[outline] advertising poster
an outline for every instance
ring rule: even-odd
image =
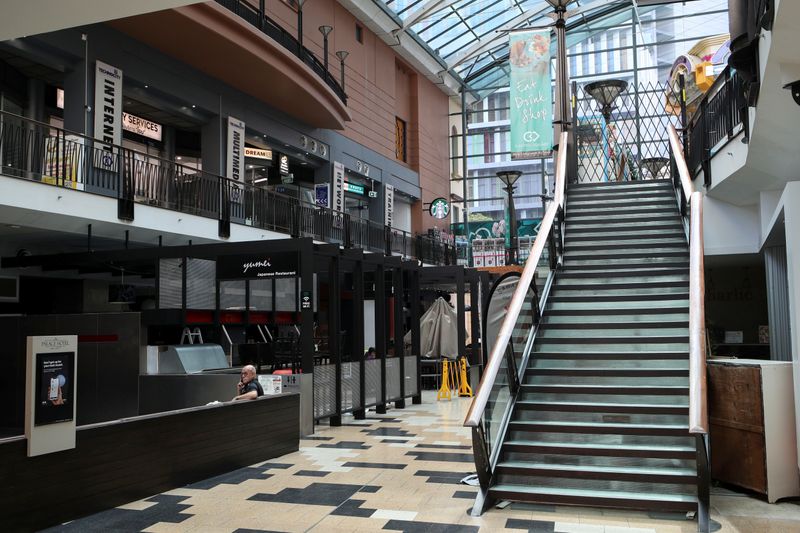
[[[53,353],[38,353],[36,360],[36,402],[34,411],[34,426],[40,426],[73,420],[74,384],[74,378],[73,373],[75,352],[55,352]]]
[[[330,207],[330,184],[326,183],[322,184],[315,184],[314,188],[315,190],[315,201],[316,205],[321,207],[328,208]]]
[[[553,110],[551,77],[550,30],[524,30],[510,33],[509,53],[510,75],[510,131],[512,160],[522,160],[549,157],[552,153],[553,139]]]
[[[95,152],[94,161],[94,166],[105,169],[113,169],[115,165],[116,154],[114,146],[120,146],[122,139],[122,96],[123,74],[121,70],[100,61],[96,61],[94,115],[95,119],[94,136],[97,141],[99,150]]]

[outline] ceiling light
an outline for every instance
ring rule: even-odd
[[[181,160],[182,158],[181,156],[177,156],[176,158],[177,160]]]
[[[261,178],[254,180],[253,184],[264,182],[268,180],[268,178]]]
[[[192,109],[195,109],[196,107],[196,105],[192,104]]]
[[[11,224],[7,226],[10,228],[15,229],[19,229],[20,227],[19,225]]]
[[[144,87],[146,89],[150,88],[149,87],[149,85],[145,84]]]

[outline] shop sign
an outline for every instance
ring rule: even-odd
[[[326,183],[321,184],[315,184],[314,188],[315,190],[315,204],[320,207],[329,208],[330,206],[330,184]]]
[[[217,261],[217,278],[222,280],[241,279],[256,279],[286,277],[295,277],[298,273],[298,254],[290,252],[283,252],[279,253],[273,253],[227,256],[220,256]]]
[[[236,182],[241,182],[243,173],[243,164],[244,160],[243,155],[245,128],[245,123],[234,117],[228,116],[227,143],[227,177]]]
[[[289,174],[289,160],[287,154],[278,154],[279,170],[280,174],[285,175]]]
[[[158,141],[162,141],[162,125],[128,113],[124,112],[122,114],[122,126],[123,130],[131,132],[144,137]]]
[[[344,165],[340,162],[334,162],[333,185],[332,197],[333,205],[333,209],[340,212],[344,212]]]
[[[110,169],[114,166],[114,146],[120,146],[122,138],[122,94],[123,74],[121,70],[100,61],[96,61],[94,114],[95,120],[94,135],[101,150],[97,152],[95,165],[101,168]]]
[[[344,187],[345,185],[345,191],[355,194],[362,195],[362,197],[365,193],[365,186],[348,182],[345,182]]]
[[[439,219],[443,219],[447,217],[449,213],[450,209],[449,203],[445,199],[440,197],[441,198],[437,198],[431,202],[429,210],[430,214],[435,218]]]
[[[270,160],[270,162],[273,158],[273,154],[272,150],[268,149],[262,149],[250,147],[245,147],[244,149],[245,157],[248,158]]]
[[[394,189],[392,185],[385,184],[385,200],[384,204],[385,218],[385,225],[389,227],[393,227],[393,216],[394,194]]]
[[[312,291],[301,291],[301,309],[313,309]]]

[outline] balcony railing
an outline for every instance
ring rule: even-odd
[[[727,66],[724,71],[719,75],[710,89],[702,98],[695,112],[689,121],[686,137],[688,147],[686,160],[692,179],[696,178],[701,170],[704,174],[704,182],[707,188],[711,183],[711,160],[719,144],[730,140],[739,133],[744,118],[743,113],[747,108],[742,79]]]
[[[94,139],[9,113],[0,112],[0,171],[3,175],[118,199],[118,218],[129,221],[135,220],[135,205],[148,205],[218,220],[220,237],[229,237],[231,224],[255,227],[299,237],[310,237],[316,240],[388,255],[397,255],[431,264],[445,265],[456,264],[456,251],[453,241],[412,234],[371,221],[352,218],[345,213],[303,202],[295,198],[116,145],[102,145]]]
[[[215,0],[221,5],[241,18],[274,40],[301,60],[319,76],[337,95],[346,106],[347,97],[339,82],[326,70],[323,63],[308,49],[300,45],[299,41],[276,22],[262,13],[254,6],[245,1],[239,0]]]

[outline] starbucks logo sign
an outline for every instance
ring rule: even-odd
[[[442,219],[446,218],[449,214],[450,208],[449,204],[446,199],[439,197],[441,198],[437,198],[431,202],[429,210],[431,216],[438,219]]]

